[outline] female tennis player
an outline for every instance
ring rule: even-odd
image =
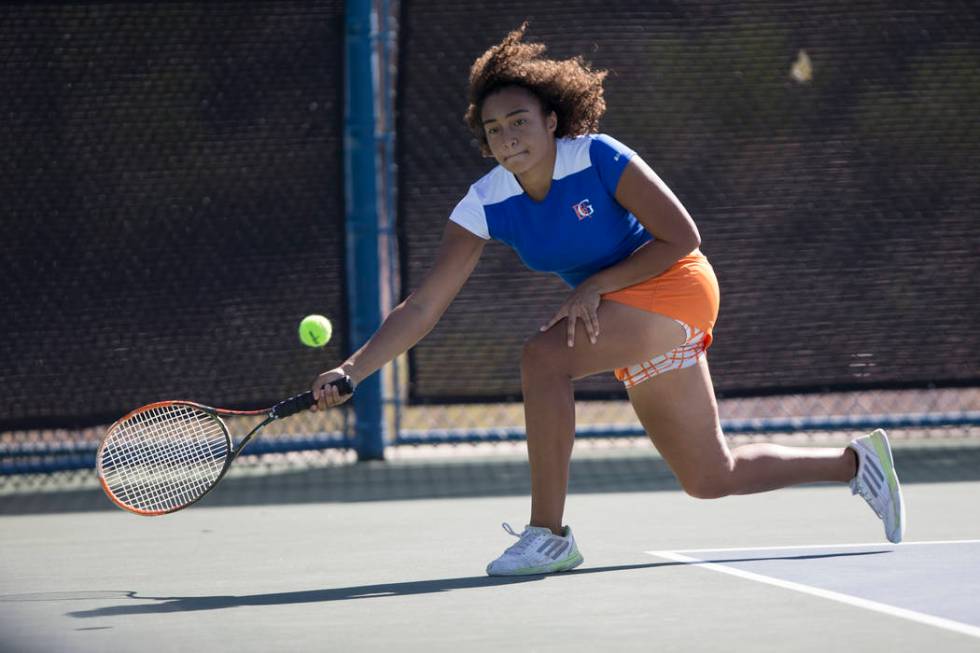
[[[853,493],[862,495],[884,522],[888,540],[900,542],[903,531],[903,504],[886,434],[880,429],[842,449],[750,444],[730,450],[722,433],[706,355],[719,307],[719,289],[711,265],[699,249],[701,241],[696,225],[677,197],[634,151],[596,128],[605,109],[603,90],[604,71],[594,70],[579,57],[561,61],[542,57],[546,46],[523,42],[526,24],[486,51],[472,65],[466,121],[487,154],[500,164],[472,185],[450,215],[434,263],[418,287],[391,312],[369,342],[337,368],[319,375],[312,388],[321,410],[346,400],[328,383],[347,373],[355,384],[413,346],[433,328],[476,266],[487,239],[497,239],[513,247],[530,268],[557,273],[571,288],[568,298],[523,348],[521,366],[531,484],[531,514],[527,525],[520,534],[504,523],[505,530],[519,539],[486,567],[489,575],[541,574],[572,569],[584,561],[569,527],[562,522],[575,426],[573,380],[614,369],[642,425],[689,495],[705,499],[759,492],[820,480],[850,483]]]

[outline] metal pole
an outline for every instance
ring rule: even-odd
[[[348,0],[346,18],[346,60],[344,137],[347,279],[351,345],[355,350],[363,345],[381,324],[381,310],[379,256],[378,165],[375,140],[376,113],[375,104],[378,88],[376,52],[377,16],[371,0]],[[359,460],[378,460],[384,457],[381,374],[375,374],[361,381],[353,398],[356,418],[355,441]]]

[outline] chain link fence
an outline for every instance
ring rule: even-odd
[[[975,300],[980,244],[974,209],[980,199],[980,122],[972,118],[980,98],[980,19],[972,3],[810,2],[773,1],[676,3],[494,1],[450,7],[432,0],[406,4],[401,49],[399,222],[406,288],[415,286],[430,265],[446,217],[468,186],[491,168],[461,126],[469,65],[485,49],[530,17],[527,40],[544,42],[554,58],[583,55],[594,67],[610,71],[605,83],[608,109],[600,128],[635,149],[664,179],[693,215],[721,285],[721,311],[711,352],[714,382],[723,396],[976,383],[978,378],[980,305]],[[432,334],[412,352],[410,398],[423,402],[503,400],[520,397],[519,357],[523,341],[554,313],[568,291],[559,280],[526,270],[510,249],[491,243],[469,283]],[[608,373],[579,384],[581,398],[621,397],[619,385]]]
[[[342,154],[343,2],[188,2],[36,3],[4,5],[0,16],[0,193],[3,197],[4,252],[0,262],[0,294],[3,298],[0,429],[108,423],[135,406],[165,397],[186,397],[215,406],[267,405],[307,387],[326,359],[338,359],[347,348],[343,328],[320,358],[297,346],[295,325],[307,313],[325,313],[342,325],[346,320]]]
[[[462,124],[468,66],[479,53],[530,17],[529,39],[544,41],[554,57],[582,56],[610,72],[606,85],[609,110],[601,128],[636,149],[674,189],[696,220],[722,286],[722,311],[710,354],[724,422],[732,438],[785,437],[834,442],[857,432],[850,420],[906,417],[892,432],[897,438],[944,439],[976,436],[980,398],[976,284],[980,238],[974,214],[980,199],[980,124],[973,117],[980,102],[980,21],[971,3],[795,2],[604,3],[500,0],[462,5],[420,0],[398,3],[397,67],[386,71],[386,93],[396,89],[397,199],[402,295],[413,288],[430,264],[447,216],[469,185],[489,169]],[[4,198],[0,293],[3,297],[0,434],[0,469],[6,479],[56,469],[88,469],[105,425],[137,405],[174,396],[229,407],[268,405],[299,390],[350,351],[342,329],[322,353],[298,346],[294,327],[305,313],[328,314],[337,326],[347,324],[343,190],[343,2],[239,1],[7,4],[0,14],[0,139],[0,191]],[[518,365],[523,341],[559,304],[567,291],[558,280],[526,272],[511,251],[492,243],[470,282],[437,328],[402,362],[386,409],[390,458],[519,447],[523,432]],[[250,447],[256,466],[351,461],[353,413],[340,410],[278,423]],[[619,385],[607,374],[578,383],[580,447],[632,446],[644,439]]]

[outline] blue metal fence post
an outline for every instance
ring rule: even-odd
[[[379,255],[378,166],[375,138],[376,118],[375,104],[378,87],[376,51],[377,19],[372,0],[348,0],[346,4],[344,142],[347,281],[349,304],[350,342],[354,349],[361,347],[381,324],[381,294],[379,270]],[[356,419],[355,440],[359,460],[375,460],[384,458],[384,445],[382,411],[382,380],[380,374],[375,374],[361,381],[353,399]]]

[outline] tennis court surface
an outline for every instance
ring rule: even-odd
[[[517,649],[534,651],[667,650],[822,651],[827,650],[980,651],[980,527],[973,508],[980,497],[980,442],[898,446],[895,454],[904,479],[909,518],[905,544],[889,545],[869,509],[843,487],[820,485],[715,501],[697,501],[680,492],[660,458],[649,448],[576,451],[567,514],[586,559],[581,568],[567,574],[511,579],[485,577],[484,565],[512,541],[498,522],[522,526],[527,510],[525,463],[519,455],[425,459],[234,475],[200,505],[164,518],[142,518],[116,510],[94,486],[8,490],[0,498],[0,642],[4,651],[128,651],[151,644],[154,650],[258,650],[416,651]]]
[[[882,651],[979,651],[980,331],[975,277],[980,137],[976,116],[980,22],[976,2],[920,3],[854,2],[477,2],[348,0],[217,2],[6,2],[0,12],[0,181],[4,201],[0,336],[0,653],[164,651]],[[463,118],[473,62],[526,20],[528,49],[603,71],[604,109],[581,93],[582,114],[555,134],[601,131],[646,160],[695,222],[721,289],[721,310],[709,358],[724,431],[729,438],[836,447],[875,428],[888,429],[907,496],[907,543],[892,547],[866,505],[841,486],[808,486],[764,495],[701,501],[686,496],[647,440],[620,382],[609,372],[576,381],[576,445],[566,514],[586,561],[573,572],[550,577],[487,578],[484,566],[514,541],[499,524],[522,528],[530,507],[521,362],[527,339],[568,300],[568,286],[529,267],[497,237],[430,335],[357,386],[357,399],[336,410],[300,413],[264,428],[214,493],[186,511],[153,519],[125,513],[106,500],[91,469],[108,426],[141,405],[176,399],[241,410],[267,406],[301,391],[364,344],[391,310],[429,277],[452,209],[492,167]],[[609,236],[601,205],[610,176],[589,156],[567,168],[554,147],[557,182],[605,175],[558,211],[548,241],[571,258],[556,267],[599,270],[633,249],[583,241],[581,261],[561,233],[567,228]],[[312,349],[296,338],[304,314],[329,317],[334,337]],[[193,447],[213,474],[227,442],[212,427],[212,446]],[[263,418],[227,418],[237,440]],[[159,480],[169,471],[155,452],[142,479]],[[588,77],[579,71],[553,77],[551,89]],[[550,163],[529,150],[533,179]],[[146,450],[124,443],[113,462]]]

